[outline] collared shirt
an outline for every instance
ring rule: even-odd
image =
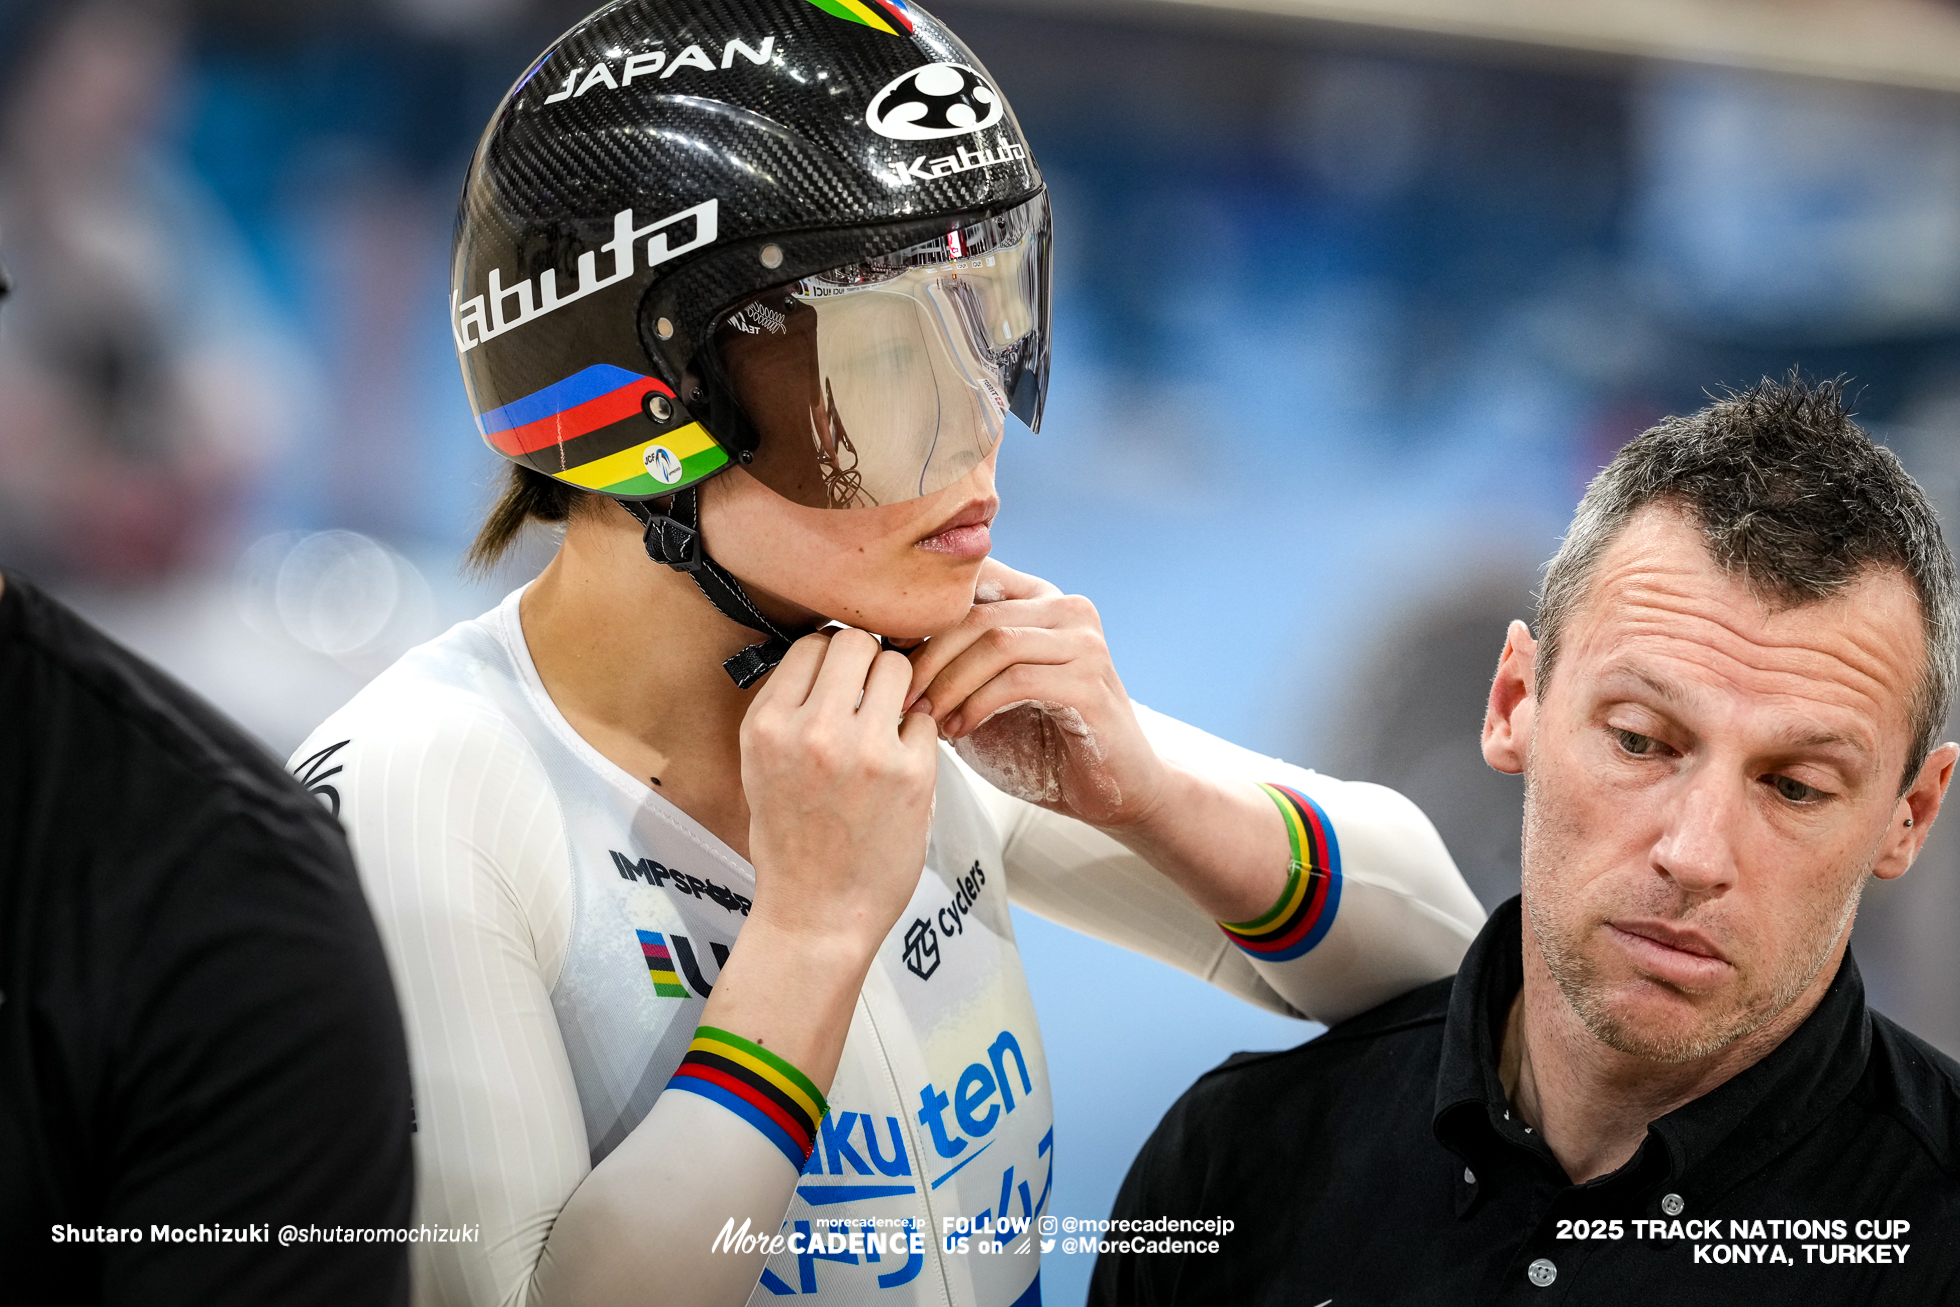
[[[1522,983],[1521,909],[1516,898],[1493,914],[1457,975],[1374,1009],[1289,1052],[1237,1056],[1199,1081],[1169,1112],[1130,1170],[1112,1216],[1141,1226],[1103,1233],[1091,1304],[1543,1304],[1960,1304],[1960,1066],[1869,1008],[1849,954],[1815,1011],[1769,1056],[1704,1096],[1654,1121],[1636,1154],[1615,1172],[1576,1186],[1508,1102],[1497,1069],[1504,1019]]]

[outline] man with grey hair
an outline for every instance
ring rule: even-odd
[[[1290,1052],[1236,1057],[1195,1085],[1169,1113],[1130,1171],[1114,1215],[1154,1222],[1147,1237],[1104,1246],[1090,1301],[1108,1303],[1942,1303],[1960,1303],[1960,1066],[1867,1007],[1847,938],[1864,883],[1905,874],[1937,816],[1960,746],[1934,743],[1953,696],[1956,630],[1954,561],[1919,487],[1845,414],[1840,388],[1791,376],[1662,423],[1630,443],[1593,482],[1545,579],[1536,636],[1512,623],[1489,696],[1482,743],[1491,766],[1525,776],[1523,894],[1494,913],[1456,976],[1379,1007]],[[1171,1235],[1207,1219],[1229,1234]]]

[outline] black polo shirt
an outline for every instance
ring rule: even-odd
[[[1115,1220],[1234,1221],[1228,1235],[1110,1231],[1095,1270],[1091,1304],[1457,1305],[1462,1304],[1914,1304],[1960,1303],[1960,1066],[1869,1008],[1849,954],[1815,1012],[1771,1055],[1712,1092],[1654,1122],[1637,1154],[1615,1173],[1573,1186],[1546,1146],[1510,1109],[1497,1072],[1501,1030],[1522,980],[1520,906],[1515,898],[1492,915],[1457,975],[1374,1009],[1289,1052],[1237,1056],[1199,1081],[1169,1112],[1132,1166],[1112,1213]],[[1121,1241],[1218,1241],[1218,1252],[1114,1250]]]
[[[143,1304],[147,1307],[386,1307],[409,1302],[408,1245],[375,1235],[409,1226],[412,1195],[409,1080],[405,1041],[381,945],[339,825],[270,755],[198,698],[11,574],[0,597],[0,1301],[12,1307]],[[352,1233],[357,1242],[279,1242],[286,1225]]]

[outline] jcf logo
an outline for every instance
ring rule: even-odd
[[[643,461],[647,471],[655,480],[664,485],[673,485],[682,479],[684,470],[680,459],[667,447],[658,444],[648,446]]]

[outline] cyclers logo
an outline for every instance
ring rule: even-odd
[[[1003,117],[1004,99],[976,70],[954,63],[933,63],[904,74],[879,91],[867,107],[865,121],[876,133],[897,140],[930,140],[970,134],[994,125]]]
[[[941,960],[939,942],[941,934],[949,940],[964,933],[965,924],[986,884],[986,874],[977,859],[968,872],[956,880],[956,893],[949,902],[935,913],[933,919],[915,918],[905,934],[902,956],[908,969],[922,980],[929,980],[938,968]]]
[[[482,343],[635,275],[636,249],[643,240],[647,270],[714,242],[718,233],[718,199],[710,200],[642,227],[635,227],[632,208],[616,213],[612,240],[596,249],[583,252],[577,258],[578,286],[562,296],[557,287],[557,269],[546,269],[535,279],[504,288],[501,269],[492,268],[489,273],[486,292],[459,304],[460,290],[452,291],[452,327],[459,353],[466,353]],[[612,257],[611,272],[602,278],[597,271],[597,256],[603,253]]]
[[[916,918],[908,929],[904,939],[903,958],[909,970],[923,980],[930,979],[941,963],[937,937],[932,925],[922,918]]]

